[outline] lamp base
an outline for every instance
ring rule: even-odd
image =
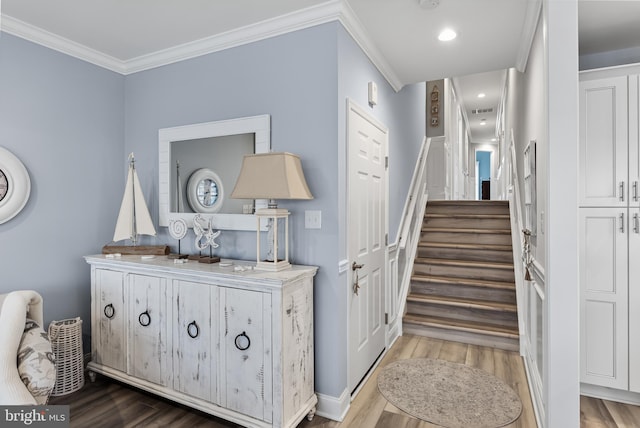
[[[271,261],[258,261],[256,264],[256,269],[270,271],[275,272],[285,270],[291,268],[291,264],[287,261],[282,260],[277,262]]]

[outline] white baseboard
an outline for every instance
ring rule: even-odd
[[[343,421],[350,406],[351,397],[347,389],[345,389],[340,397],[337,397],[316,393],[318,397],[318,401],[316,414],[323,417],[336,421]]]
[[[581,383],[580,388],[581,395],[601,399],[634,405],[640,405],[640,394],[638,393],[599,386],[589,384]]]

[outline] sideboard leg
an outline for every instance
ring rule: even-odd
[[[315,415],[316,411],[316,406],[314,406],[309,412],[306,417],[308,421],[312,421]]]
[[[94,383],[96,379],[96,373],[93,371],[89,370],[88,372],[89,378],[91,383]]]

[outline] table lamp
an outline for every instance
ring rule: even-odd
[[[301,165],[300,158],[296,155],[285,152],[248,155],[244,156],[240,173],[231,197],[235,199],[269,199],[268,207],[257,209],[255,213],[257,220],[257,268],[266,270],[279,271],[290,267],[289,256],[288,219],[290,212],[286,209],[278,209],[276,199],[291,199],[308,200],[313,198],[305,179]],[[261,258],[260,229],[262,219],[267,219],[268,237],[268,251],[265,258]],[[284,258],[278,259],[278,220],[283,220],[285,229]]]

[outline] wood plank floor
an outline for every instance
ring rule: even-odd
[[[303,420],[297,428],[425,428],[438,426],[411,417],[387,402],[377,389],[377,375],[383,367],[398,359],[429,357],[460,363],[479,368],[493,374],[507,383],[520,395],[523,405],[523,411],[519,419],[507,427],[535,428],[536,424],[522,360],[517,353],[478,346],[416,336],[406,335],[399,338],[388,352],[355,399],[344,421],[336,422],[317,416],[311,421]],[[72,394],[51,398],[51,404],[69,404],[72,428],[169,427],[173,428],[190,427],[239,427],[237,425],[155,396],[98,375],[98,380],[94,383],[87,382],[81,390]],[[581,428],[617,427],[640,427],[640,407],[581,397]]]

